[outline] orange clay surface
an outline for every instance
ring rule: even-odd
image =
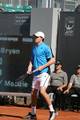
[[[31,111],[31,109],[27,107],[23,107],[9,106],[0,106],[0,120],[22,120],[25,115],[29,112]],[[75,112],[65,111],[59,111],[57,117],[56,115],[56,119],[54,120],[80,120],[80,112],[76,112],[75,110]],[[48,120],[49,114],[48,110],[42,109],[37,109],[37,116],[38,120]]]

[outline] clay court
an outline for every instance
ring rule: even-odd
[[[29,112],[30,112],[31,109],[27,107],[23,107],[9,106],[0,106],[0,120],[22,120],[25,115]],[[80,120],[80,112],[76,112],[75,110],[75,112],[65,111],[59,111],[58,115],[57,115],[55,120]],[[37,109],[37,116],[38,120],[48,120],[49,113],[48,110],[42,109]]]

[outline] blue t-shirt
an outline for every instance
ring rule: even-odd
[[[52,53],[50,48],[43,42],[41,44],[33,46],[32,51],[32,59],[33,69],[37,69],[38,67],[46,64],[48,59],[52,58]],[[36,75],[40,74],[44,72],[48,72],[48,67],[45,68],[41,71],[36,72],[35,75]]]

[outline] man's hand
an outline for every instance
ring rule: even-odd
[[[38,69],[38,71],[40,71],[44,69],[46,67],[42,66],[40,66],[36,69]]]
[[[25,73],[30,74],[33,72],[30,70],[29,70]]]
[[[57,90],[63,91],[63,88],[62,87],[58,87]]]
[[[69,89],[68,89],[64,91],[64,94],[69,93]]]

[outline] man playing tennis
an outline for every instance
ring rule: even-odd
[[[31,94],[32,98],[32,103],[31,108],[32,106],[32,112],[31,112],[27,115],[27,119],[29,116],[31,119],[32,120],[37,120],[36,111],[37,97],[37,93],[39,90],[42,96],[43,96],[47,103],[48,104],[50,113],[49,120],[54,120],[55,118],[55,112],[53,106],[49,97],[46,91],[46,89],[49,84],[50,79],[50,75],[48,73],[49,68],[48,67],[53,64],[55,63],[55,59],[52,54],[51,50],[44,42],[45,34],[43,32],[40,31],[36,32],[33,36],[33,40],[34,44],[32,49],[32,53],[31,60],[30,60],[27,72],[29,75],[32,71],[33,70],[37,69],[37,70],[34,74],[32,85],[32,90]]]

